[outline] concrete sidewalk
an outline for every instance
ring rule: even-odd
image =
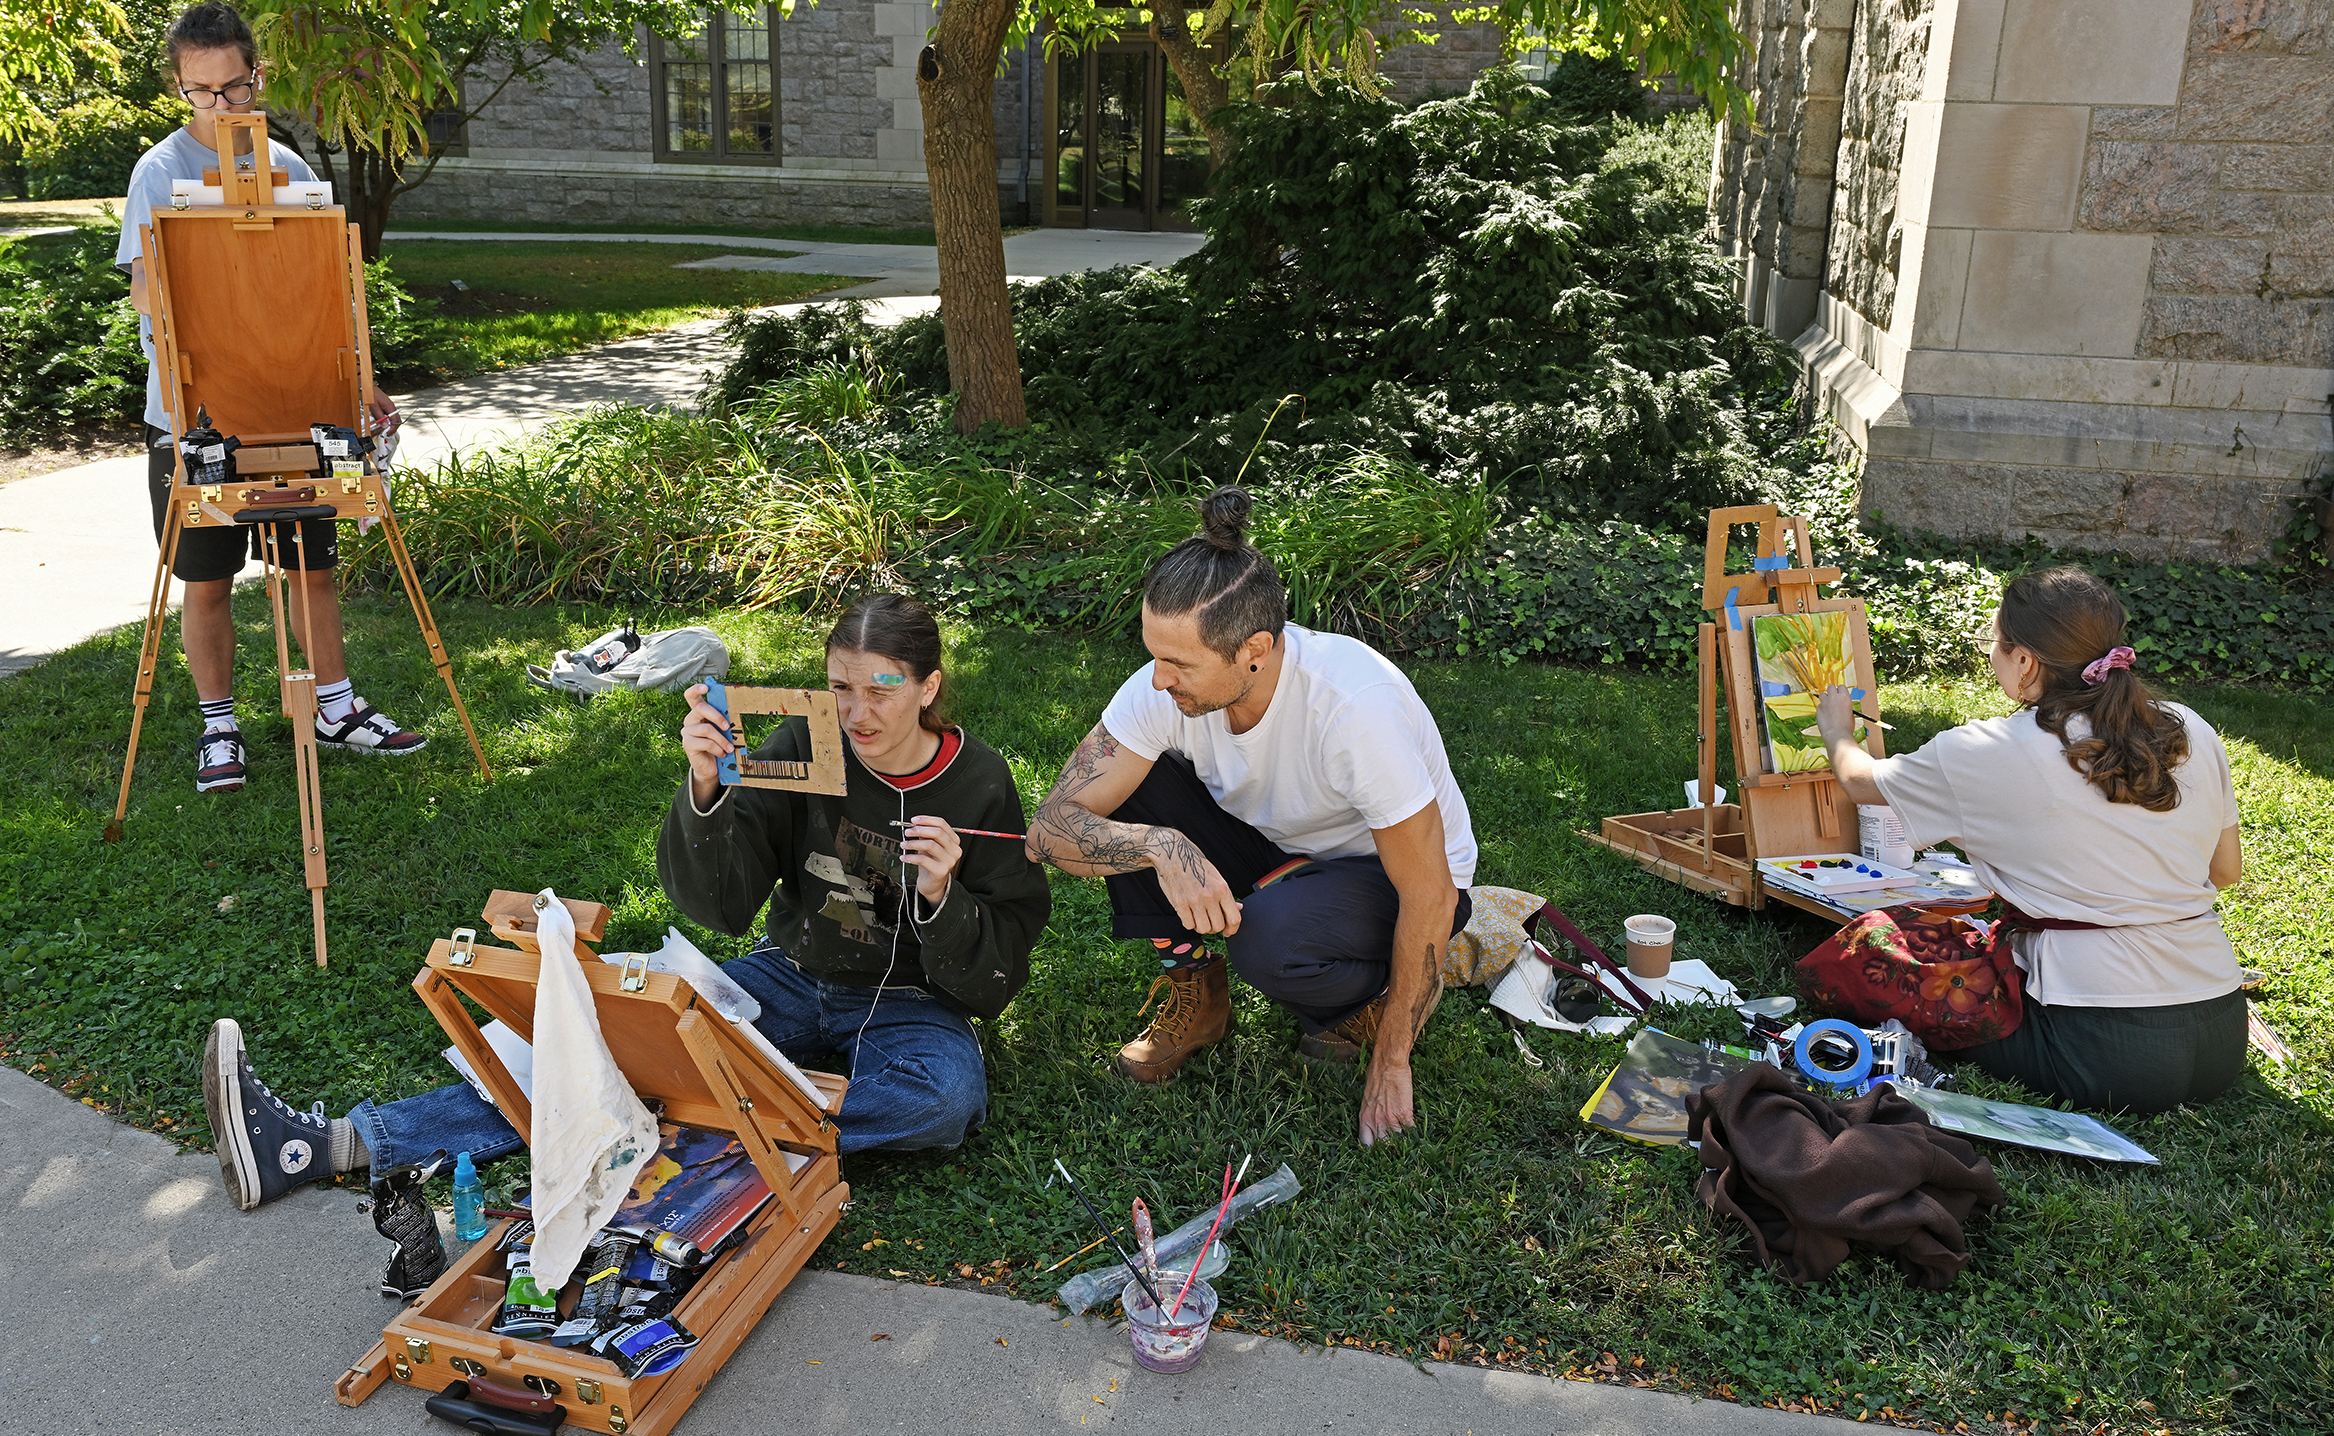
[[[154,571],[144,457],[134,455],[0,484],[0,678],[111,628],[144,621]],[[416,468],[516,438],[562,415],[596,404],[691,406],[709,373],[727,360],[718,320],[705,320],[600,348],[396,397],[407,418],[398,464]],[[931,312],[937,305],[938,264],[932,247],[841,244],[705,235],[470,234],[399,232],[389,238],[513,241],[575,240],[720,245],[748,252],[776,250],[856,265],[844,273],[876,275],[870,282],[777,309],[849,299],[866,300],[879,323]],[[1133,263],[1166,264],[1198,249],[1201,235],[1041,229],[1005,240],[1009,272],[1019,280]]]
[[[358,1409],[339,1408],[331,1384],[376,1341],[393,1308],[375,1288],[387,1247],[356,1208],[359,1191],[308,1188],[246,1215],[224,1197],[215,1159],[118,1123],[15,1070],[0,1070],[0,1428],[42,1436],[94,1433],[365,1433],[452,1431],[425,1418],[419,1395],[392,1380]],[[941,1431],[963,1436],[1114,1427],[1122,1419],[1140,1433],[1610,1433],[1615,1436],[1821,1436],[1814,1418],[1643,1391],[1457,1366],[1425,1366],[1353,1350],[1311,1351],[1255,1335],[1216,1333],[1199,1368],[1172,1378],[1136,1368],[1123,1329],[1004,1298],[811,1270],[799,1275],[690,1410],[683,1433]]]

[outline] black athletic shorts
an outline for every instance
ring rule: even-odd
[[[259,558],[259,526],[219,526],[208,523],[181,530],[172,572],[184,582],[198,582],[234,578],[249,558]],[[170,492],[176,473],[170,435],[149,425],[144,429],[149,450],[149,483],[155,540],[162,542]],[[334,568],[337,563],[337,520],[311,519],[299,522],[309,569],[320,571]],[[285,568],[301,569],[301,544],[292,543],[290,532],[281,533],[278,548]]]

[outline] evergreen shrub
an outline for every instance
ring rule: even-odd
[[[34,200],[124,197],[131,172],[143,152],[186,122],[192,111],[184,101],[173,95],[140,105],[108,93],[78,101],[57,113],[53,129],[27,146],[25,161]]]

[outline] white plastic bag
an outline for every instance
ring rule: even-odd
[[[625,1200],[637,1175],[658,1151],[658,1126],[614,1061],[601,1030],[594,997],[576,953],[573,919],[551,890],[545,888],[537,933],[542,956],[535,1003],[532,1118],[530,1136],[535,1234],[531,1264],[538,1286],[554,1292],[568,1280],[592,1239]]]
[[[646,954],[650,970],[674,974],[687,983],[793,1083],[816,1108],[825,1111],[828,1098],[752,1024],[762,1011],[758,1002],[675,928],[669,926],[665,944],[654,953]],[[620,966],[629,958],[644,954],[603,953],[601,961]]]

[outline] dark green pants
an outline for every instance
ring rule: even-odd
[[[2205,1103],[2224,1093],[2246,1069],[2247,1003],[2240,991],[2202,1002],[2160,1007],[2118,1008],[2051,1006],[2027,1001],[2020,1027],[2005,1039],[1950,1055],[1973,1061],[1993,1076],[2013,1079],[2038,1095],[2104,1111],[2151,1115],[2185,1103]]]

